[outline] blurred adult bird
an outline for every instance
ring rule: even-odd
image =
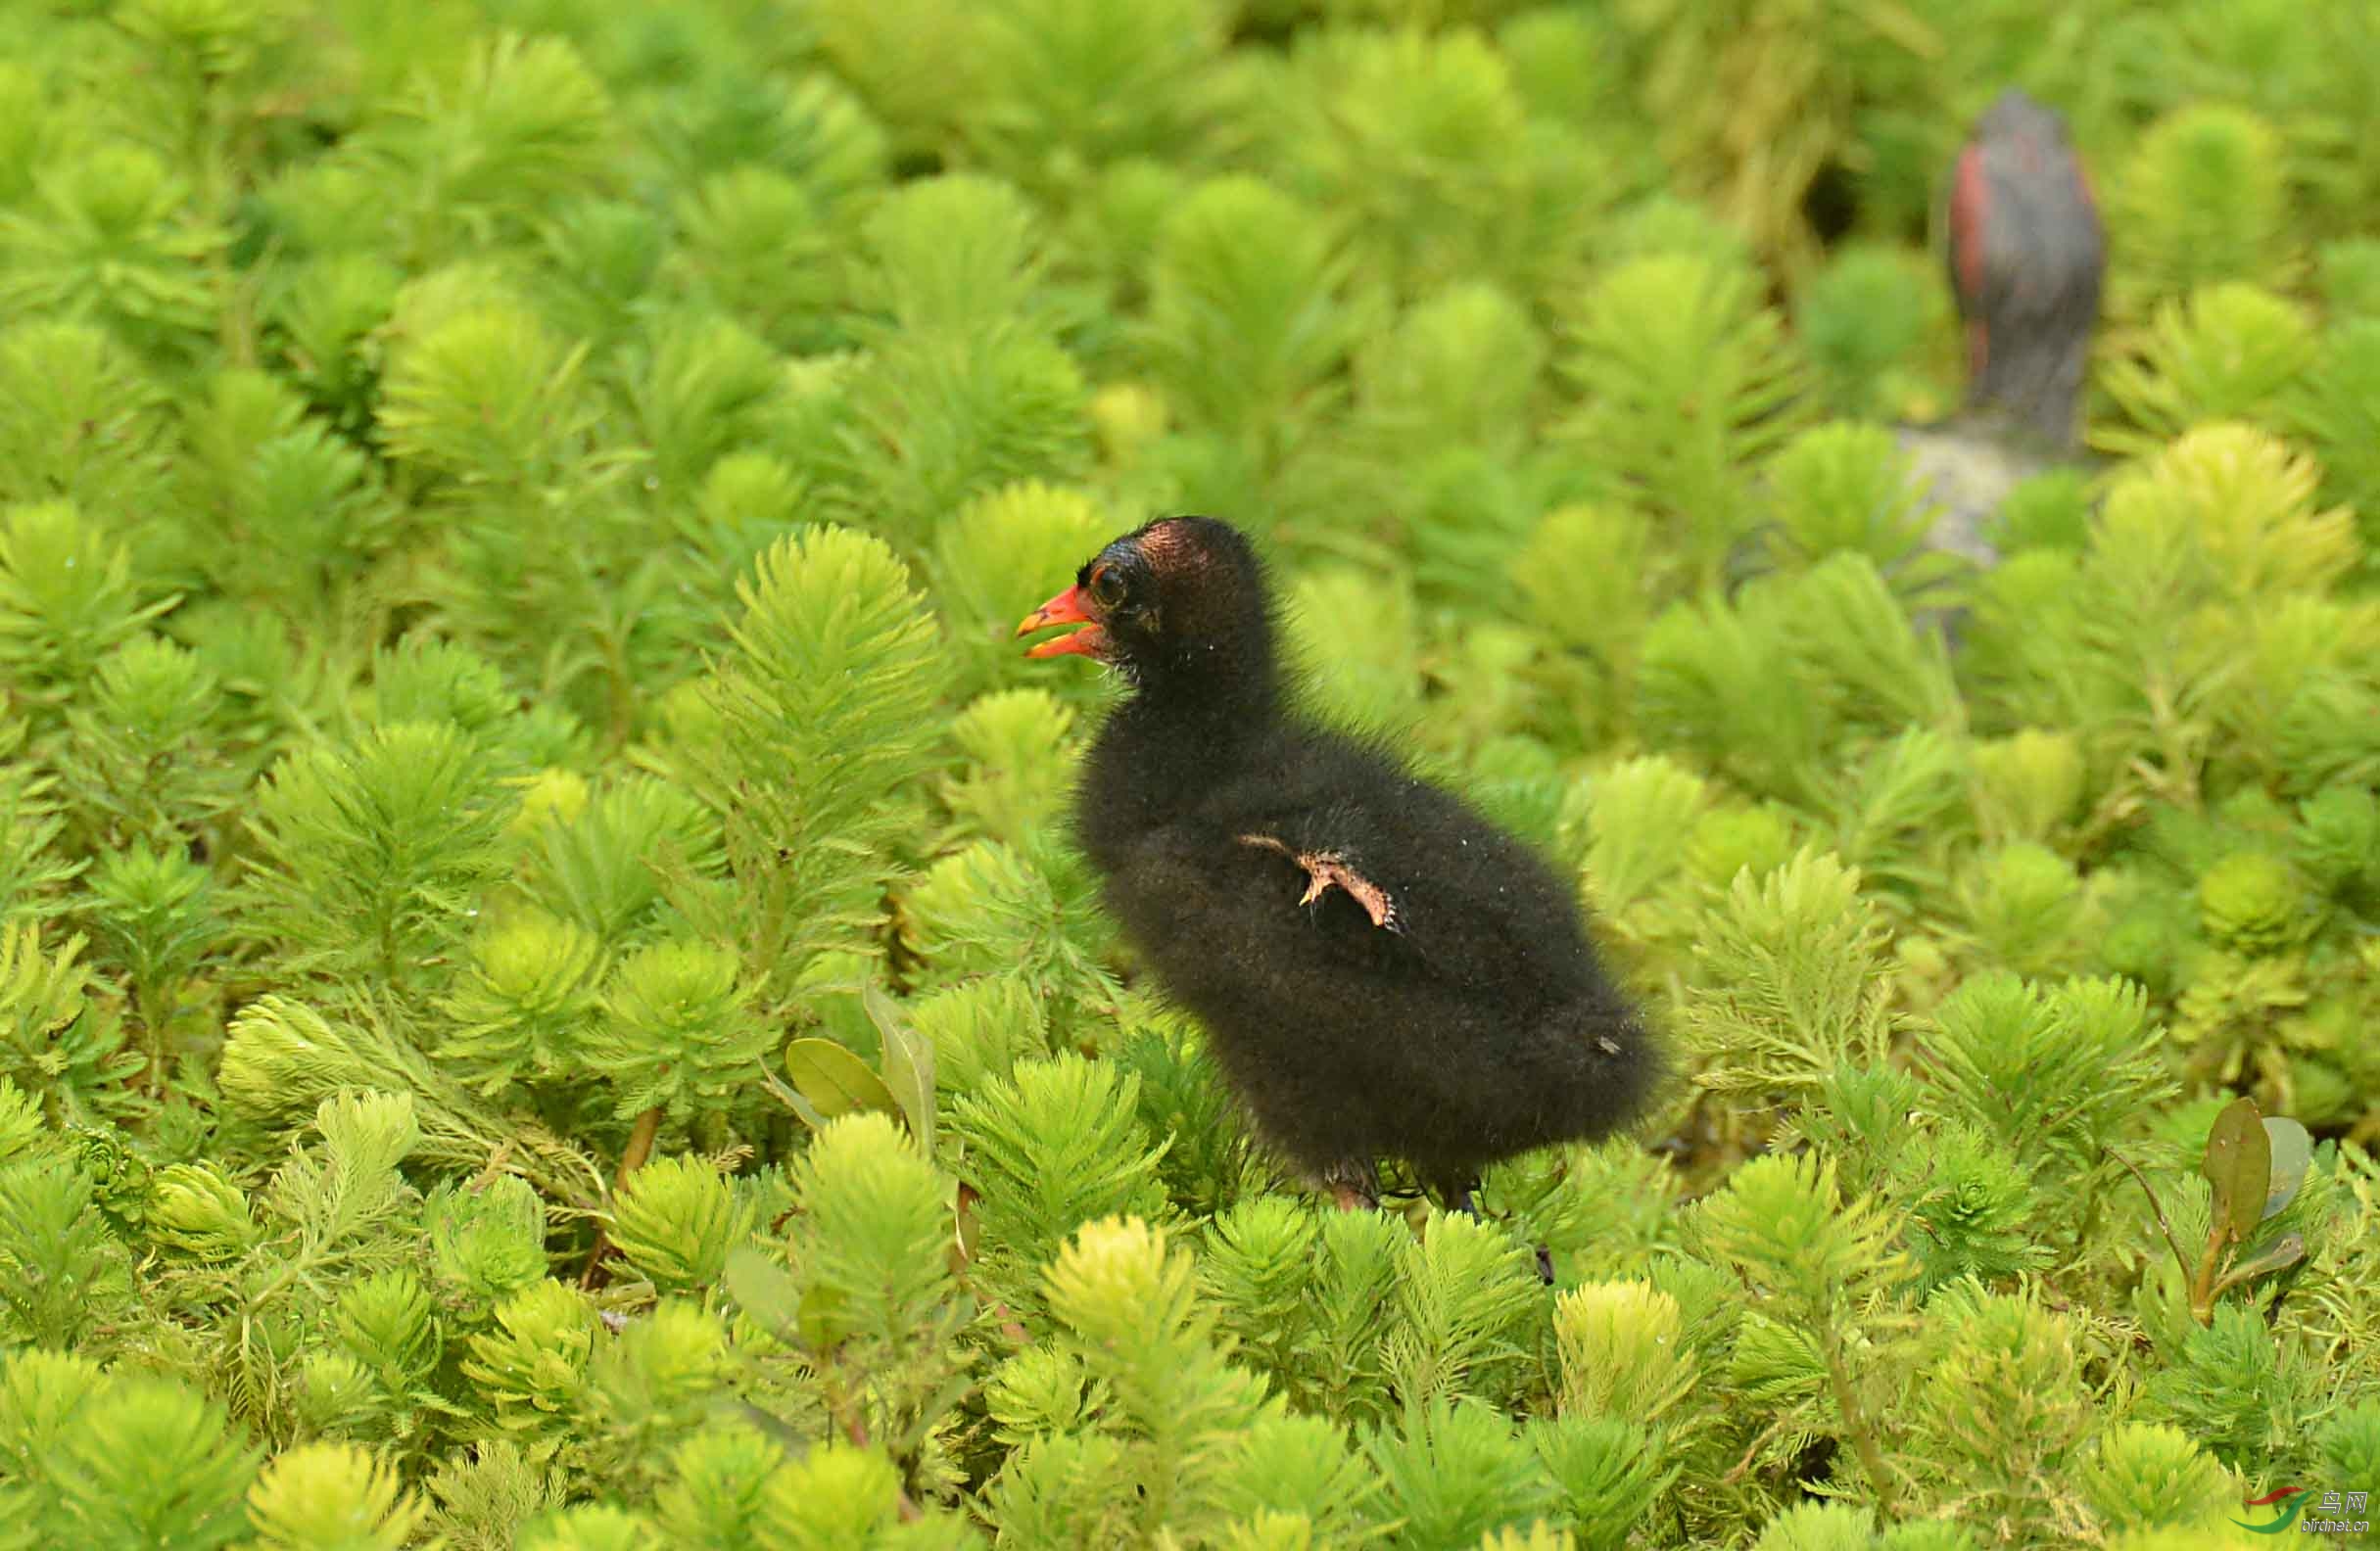
[[[1595,958],[1572,888],[1524,844],[1411,772],[1386,748],[1329,728],[1298,708],[1279,662],[1277,613],[1262,564],[1237,529],[1209,517],[1157,520],[1109,543],[1017,629],[1020,635],[1066,623],[1081,628],[1031,647],[1032,658],[1076,654],[1110,665],[1132,688],[1096,736],[1076,798],[1075,826],[1110,907],[1164,990],[1202,1022],[1220,1068],[1262,1136],[1345,1206],[1376,1199],[1378,1156],[1400,1156],[1448,1203],[1462,1207],[1486,1165],[1547,1144],[1603,1137],[1641,1113],[1665,1064],[1653,1036]]]
[[[2011,87],[1982,115],[1953,164],[1949,199],[1947,269],[1966,335],[1969,373],[1966,406],[1948,422],[1898,433],[1918,479],[1940,509],[1928,539],[1930,545],[1990,566],[1999,557],[1985,536],[1991,515],[2018,483],[2078,455],[2078,404],[2101,301],[2105,262],[2104,235],[2089,181],[2060,114]]]

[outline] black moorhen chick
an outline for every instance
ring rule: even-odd
[[[1969,375],[1967,406],[1951,422],[1899,433],[1920,480],[1942,509],[1928,542],[1988,566],[1999,558],[1982,535],[1988,518],[2018,482],[2076,456],[2078,401],[2100,306],[2105,261],[2104,236],[2090,186],[2061,115],[2012,87],[1980,118],[1953,166],[1948,214],[1948,272],[1967,337]]]
[[[1033,658],[1074,653],[1111,665],[1134,689],[1099,731],[1076,798],[1076,828],[1109,904],[1165,990],[1202,1021],[1218,1063],[1263,1136],[1346,1206],[1376,1200],[1375,1157],[1401,1155],[1450,1205],[1464,1206],[1484,1165],[1547,1144],[1602,1137],[1640,1114],[1664,1066],[1659,1047],[1590,948],[1573,889],[1524,844],[1409,772],[1387,750],[1327,728],[1297,710],[1277,657],[1276,619],[1262,565],[1239,531],[1211,517],[1169,517],[1115,540],[1080,569],[1075,583],[1022,622],[1019,635],[1065,623],[1084,627],[1030,648]]]

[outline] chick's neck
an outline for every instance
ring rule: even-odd
[[[1268,621],[1255,622],[1233,634],[1177,644],[1123,665],[1135,691],[1125,710],[1137,721],[1172,726],[1210,736],[1271,720],[1280,713],[1281,689]]]
[[[1134,690],[1111,722],[1112,753],[1129,768],[1128,783],[1160,808],[1194,799],[1242,760],[1280,722],[1286,697],[1275,660],[1270,619],[1250,619],[1234,630],[1172,645],[1120,664]]]

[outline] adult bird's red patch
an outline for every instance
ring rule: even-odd
[[[1989,201],[1980,146],[1971,146],[1961,155],[1954,183],[1950,213],[1950,231],[1962,301],[1975,301],[1982,287],[1985,258],[1983,240]]]
[[[1970,146],[1959,158],[1950,210],[1950,239],[1958,285],[1960,311],[1966,319],[1970,376],[1981,374],[1988,365],[1990,346],[1988,325],[1981,310],[1986,258],[1984,230],[1989,202],[1981,146]]]

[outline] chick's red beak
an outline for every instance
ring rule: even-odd
[[[1041,659],[1073,653],[1105,661],[1110,637],[1087,610],[1080,587],[1071,587],[1039,607],[1020,623],[1015,634],[1020,636],[1059,624],[1079,624],[1084,628],[1038,643],[1026,651],[1027,658]]]

